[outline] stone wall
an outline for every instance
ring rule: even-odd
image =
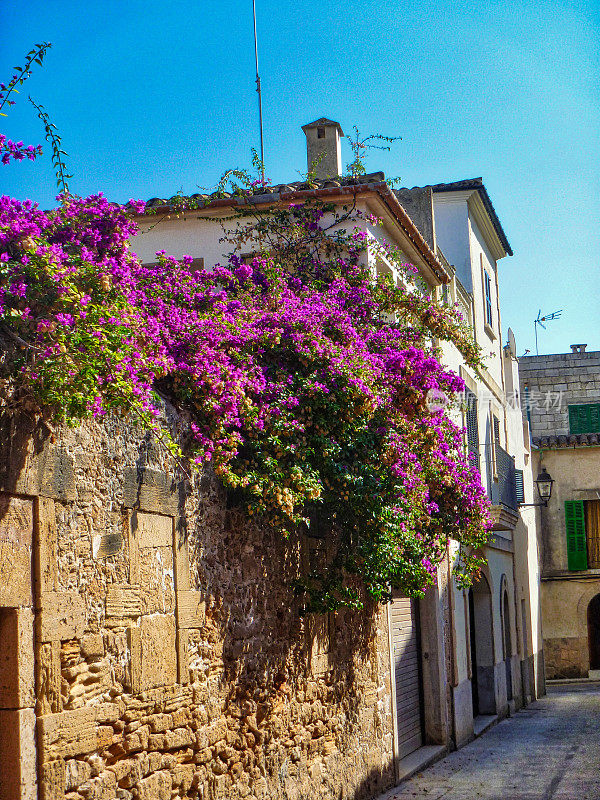
[[[542,437],[552,435],[569,435],[569,425],[568,404],[574,404],[600,402],[600,351],[542,355],[519,357],[519,371],[521,387],[521,395],[525,417],[526,413],[525,406],[529,400],[529,417],[532,437]]]
[[[360,799],[393,784],[393,740],[387,615],[374,609],[302,618],[289,582],[310,563],[312,544],[251,524],[237,508],[228,506],[224,492],[210,473],[192,481],[174,480],[172,461],[144,433],[111,416],[103,422],[54,431],[17,418],[3,426],[0,493],[0,800],[168,800],[172,798],[312,800],[318,798]]]

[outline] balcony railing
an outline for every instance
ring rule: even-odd
[[[517,500],[516,477],[515,462],[514,457],[508,454],[503,448],[496,444],[495,448],[496,454],[496,465],[497,481],[491,481],[490,492],[490,498],[493,505],[502,505],[513,510],[517,510],[518,506]]]

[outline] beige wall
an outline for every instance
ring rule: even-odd
[[[537,451],[534,470],[545,467],[554,480],[552,496],[547,507],[540,510],[541,529],[541,555],[542,577],[568,571],[564,502],[570,500],[598,499],[600,495],[600,447],[583,447],[568,447],[550,450]]]
[[[534,472],[545,467],[555,481],[548,507],[539,509],[540,527],[540,560],[542,573],[541,596],[542,620],[546,673],[548,678],[587,677],[589,668],[587,609],[590,600],[600,592],[600,570],[568,571],[564,501],[569,500],[597,499],[600,488],[600,447],[569,447],[562,449],[535,451]]]

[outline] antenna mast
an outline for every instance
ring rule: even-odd
[[[261,83],[259,74],[258,59],[257,34],[256,19],[256,0],[253,0],[253,13],[254,35],[255,62],[256,68],[256,89],[258,94],[259,116],[260,142],[261,177],[263,186],[265,182],[264,165],[263,123],[262,116],[262,106]]]
[[[551,313],[541,317],[541,308],[538,313],[537,319],[534,320],[535,341],[536,345],[536,355],[539,355],[538,344],[538,326],[546,330],[545,322],[553,320],[560,318],[562,313],[562,309]]]

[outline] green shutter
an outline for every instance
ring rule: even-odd
[[[578,406],[573,405],[568,407],[569,413],[569,426],[571,434],[578,434],[582,432],[582,429],[585,425],[585,406],[576,405]]]
[[[571,434],[579,434],[596,433],[600,432],[600,404],[587,404],[583,405],[569,405],[569,425]]]
[[[515,469],[515,485],[516,499],[517,503],[525,503],[524,492],[524,481],[523,470],[519,469]]]
[[[584,510],[583,501],[573,501],[565,501],[565,512],[567,545],[568,567],[569,570],[585,570],[588,568],[587,559],[586,540]]]

